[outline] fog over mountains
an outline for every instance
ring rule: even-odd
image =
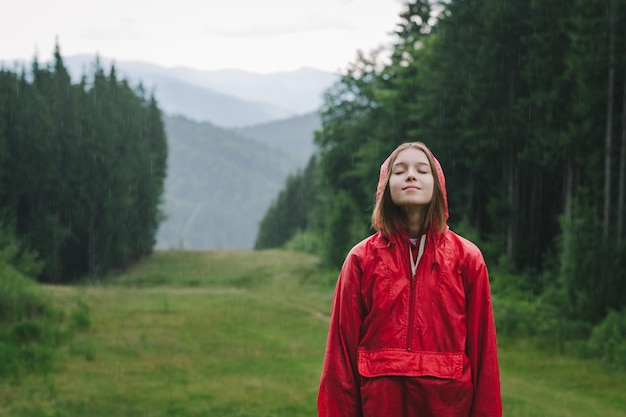
[[[253,246],[260,220],[283,186],[287,176],[304,167],[314,150],[313,133],[320,125],[318,110],[322,102],[323,93],[338,79],[338,75],[309,68],[283,73],[261,74],[238,70],[201,71],[182,67],[165,68],[145,63],[117,61],[100,57],[98,63],[107,75],[113,63],[119,79],[127,79],[131,85],[138,86],[140,82],[147,92],[153,92],[163,112],[169,148],[168,169],[162,208],[166,217],[157,234],[157,249],[180,247],[191,249],[248,248]],[[95,68],[96,56],[79,55],[64,58],[64,62],[75,82],[84,74],[89,79]]]
[[[147,63],[119,61],[108,58],[99,58],[100,65],[107,74],[113,64],[119,77],[127,79],[133,85],[142,84],[147,91],[154,92],[163,111],[171,115],[179,114],[201,122],[207,121],[221,127],[239,127],[260,124],[313,112],[319,108],[322,102],[322,93],[338,78],[335,74],[310,68],[302,68],[296,71],[265,74],[256,73],[235,69],[204,71],[182,67],[166,68]],[[77,55],[64,58],[65,65],[77,81],[81,74],[92,74],[97,57],[88,55]]]

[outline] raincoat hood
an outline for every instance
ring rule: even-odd
[[[378,202],[384,193],[386,187],[388,187],[388,173],[390,170],[390,165],[393,154],[392,152],[382,164],[380,168],[379,180],[378,181],[376,193],[376,202]],[[447,220],[449,216],[448,204],[445,177],[441,164],[437,159],[432,152],[428,151],[434,163],[434,167],[437,174],[437,178],[442,192],[445,209],[445,219]]]

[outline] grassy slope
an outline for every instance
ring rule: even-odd
[[[275,251],[254,252],[250,251],[161,252],[120,276],[102,283],[76,287],[47,287],[50,296],[63,303],[80,298],[90,306],[92,329],[81,334],[64,350],[57,370],[45,376],[30,376],[22,380],[0,384],[0,416],[7,416],[210,416],[238,417],[251,416],[314,416],[316,393],[325,341],[332,288],[315,285],[313,281],[318,278],[316,259],[306,255]],[[626,375],[608,373],[592,363],[543,355],[511,346],[501,346],[502,385],[506,417],[626,416]]]

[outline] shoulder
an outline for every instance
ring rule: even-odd
[[[478,246],[469,240],[448,229],[444,237],[445,245],[444,255],[447,261],[455,261],[462,275],[470,285],[476,280],[481,280],[488,279],[488,273],[486,264],[482,253]]]
[[[482,253],[478,246],[469,240],[449,229],[445,233],[446,246],[450,246],[451,249],[455,251],[459,259],[473,260],[477,261],[484,262]]]
[[[361,258],[369,256],[371,252],[377,250],[378,248],[387,246],[388,242],[379,232],[371,235],[354,245],[348,254],[348,257],[352,256],[354,257]]]
[[[387,247],[388,243],[387,239],[378,232],[362,240],[353,246],[346,257],[344,264],[352,264],[356,263],[361,266],[368,263],[372,259],[374,258],[374,254],[382,247]]]

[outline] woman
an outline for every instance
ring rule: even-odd
[[[449,417],[502,416],[502,411],[495,327],[487,269],[480,250],[472,243],[449,230],[446,221],[448,217],[444,175],[440,165],[423,143],[408,143],[399,146],[382,165],[372,219],[376,233],[354,246],[346,258],[337,283],[318,397],[318,416],[323,417]]]

